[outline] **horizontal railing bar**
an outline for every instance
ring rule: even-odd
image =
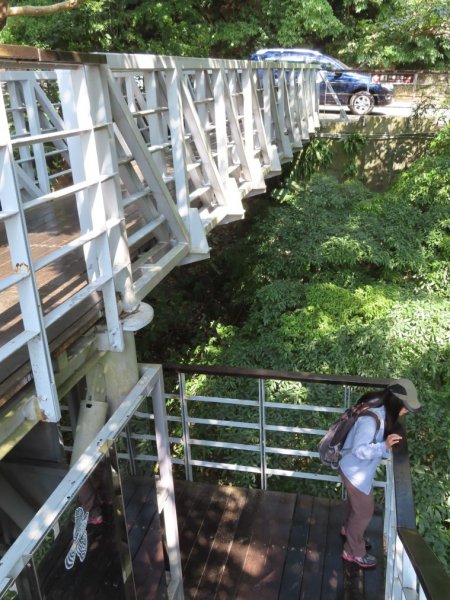
[[[319,429],[305,428],[293,427],[274,425],[267,425],[266,423],[265,429],[268,431],[278,432],[295,433],[302,433],[318,435],[324,435],[326,432],[326,430]]]
[[[0,292],[2,292],[13,286],[17,284],[24,279],[30,276],[30,272],[18,272],[10,275],[0,280]]]
[[[71,170],[70,168],[63,171],[57,172],[59,173],[50,174],[48,175],[48,179],[51,181],[59,177],[67,175],[72,173],[72,168]]]
[[[18,214],[18,211],[0,211],[0,222],[3,221],[10,219]]]
[[[284,403],[266,401],[264,404],[265,408],[283,409],[316,412],[342,413],[346,410],[342,408],[325,406],[305,405],[284,404]]]
[[[105,224],[105,228],[90,231],[87,233],[82,235],[54,251],[46,255],[34,263],[35,270],[37,271],[45,267],[54,261],[58,260],[77,249],[107,233],[109,231],[114,227],[120,225],[120,219],[110,219]]]
[[[259,429],[259,424],[245,422],[233,421],[220,420],[189,417],[188,421],[190,425],[191,424],[218,425],[216,426],[234,427],[248,429]]]
[[[298,450],[287,448],[266,447],[266,453],[278,455],[294,456],[303,457],[307,457],[318,458],[320,453],[306,450]]]
[[[128,237],[128,243],[130,247],[136,244],[145,237],[149,234],[154,231],[163,224],[166,220],[165,216],[162,214],[156,218],[142,227],[133,234]]]
[[[28,61],[31,63],[51,63],[73,65],[82,65],[86,63],[90,64],[94,63],[101,64],[107,63],[105,55],[98,53],[77,52],[73,51],[50,50],[38,48],[30,46],[21,46],[9,44],[2,44],[0,47],[0,59],[3,61],[9,60],[14,61]]]
[[[163,369],[167,372],[193,374],[200,374],[214,376],[245,377],[249,378],[275,380],[288,380],[318,384],[345,385],[382,388],[386,387],[394,381],[393,379],[379,378],[361,377],[346,375],[326,375],[301,372],[291,372],[261,369],[252,369],[218,366],[192,365],[185,365],[170,363],[163,363]]]
[[[137,454],[139,455],[134,455],[134,460],[145,462],[157,462],[157,458],[152,455],[141,454]],[[171,464],[184,465],[184,460],[171,457]],[[117,456],[122,459],[130,460],[130,455],[127,453],[118,453]]]
[[[110,173],[91,180],[85,180],[53,192],[41,196],[32,200],[24,202],[23,206],[25,211],[34,209],[44,204],[63,199],[88,189],[96,185],[102,184],[116,176],[116,173]]]
[[[214,102],[214,98],[212,97],[206,97],[208,98],[197,99],[193,100],[194,104],[196,105],[200,105],[206,103],[210,103]]]
[[[234,443],[230,442],[221,442],[209,440],[191,439],[190,440],[190,444],[198,446],[202,446],[213,447],[228,449],[241,450],[257,452],[260,452],[261,448],[259,445],[243,444]]]
[[[40,333],[36,332],[25,330],[5,344],[0,347],[0,363],[30,341],[38,336]]]
[[[93,132],[102,129],[112,124],[109,123],[103,123],[90,128],[66,129],[51,130],[51,132],[14,138],[12,135],[11,140],[13,147],[17,147],[31,145],[41,143],[50,142],[54,140],[58,140],[76,136],[86,133]]]
[[[340,477],[336,476],[301,472],[281,469],[276,469],[267,467],[266,470],[267,475],[283,476],[292,477],[299,479],[307,479],[325,481],[340,483],[341,481]]]
[[[145,434],[131,433],[130,435],[131,439],[135,439],[139,441],[148,441],[155,442],[157,438],[156,439],[156,435],[149,434]],[[176,444],[182,443],[182,438],[176,437],[168,436],[168,442]],[[129,434],[123,433],[119,436],[127,440]]]
[[[191,459],[190,464],[193,466],[213,468],[221,469],[226,470],[232,470],[242,472],[249,472],[259,474],[261,470],[257,467],[247,466],[242,465],[225,463],[221,463],[210,461],[203,461]]]
[[[192,202],[196,199],[200,197],[211,190],[211,186],[209,185],[205,185],[207,186],[200,187],[195,189],[194,191],[189,194],[189,198],[190,202]]]
[[[156,145],[148,145],[148,150],[150,153],[154,153],[159,152],[166,149],[171,148],[172,144],[171,142],[167,142],[162,144]]]
[[[149,187],[145,186],[144,188],[134,193],[127,196],[124,196],[122,202],[122,206],[125,208],[131,204],[137,201],[145,198],[151,195],[151,191]]]
[[[206,403],[210,402],[213,403],[236,405],[249,406],[259,406],[259,402],[256,400],[248,400],[227,398],[213,397],[186,395],[184,400]],[[180,398],[175,394],[170,397],[178,399]]]
[[[47,328],[60,319],[73,308],[84,300],[94,292],[101,290],[102,287],[112,279],[110,276],[105,275],[97,278],[96,280],[82,288],[82,289],[71,296],[64,302],[55,308],[44,316],[44,323]]]
[[[134,118],[135,117],[146,116],[160,113],[167,112],[168,111],[168,107],[161,107],[153,108],[149,109],[145,109],[137,111],[130,111]]]

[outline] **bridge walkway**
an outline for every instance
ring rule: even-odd
[[[381,563],[375,570],[365,572],[341,560],[342,540],[339,531],[344,512],[344,502],[298,494],[220,486],[175,480],[175,493],[185,600],[227,600],[257,597],[261,600],[291,600],[315,598],[319,600],[381,600],[384,596],[384,585],[381,511],[377,510],[368,530],[373,546],[372,551]],[[123,584],[119,575],[120,563],[114,552],[113,525],[106,506],[104,524],[88,527],[89,552],[84,562],[76,563],[72,571],[67,571],[63,563],[72,541],[72,525],[68,522],[66,535],[62,531],[55,545],[38,566],[41,589],[48,600],[90,598],[109,600],[123,597]],[[167,598],[165,579],[165,561],[154,481],[147,477],[128,477],[123,484],[124,502],[137,600],[163,600]]]
[[[80,326],[79,337],[84,334],[85,315],[89,313],[89,324],[104,317],[107,338],[103,349],[121,353],[124,347],[124,331],[136,328],[136,311],[143,310],[140,326],[152,320],[153,311],[141,301],[174,267],[209,258],[208,233],[216,226],[245,217],[244,199],[266,191],[265,179],[281,173],[281,164],[290,161],[319,125],[314,66],[305,65],[293,76],[274,86],[273,65],[265,66],[263,78],[254,62],[117,54],[43,53],[37,49],[5,46],[0,49],[0,163],[2,167],[0,195],[0,406],[6,404],[22,384],[32,380],[40,406],[33,406],[50,422],[59,422],[60,412],[54,363],[57,347],[70,345],[63,333],[71,324],[70,344],[76,337],[76,326]]]
[[[307,495],[216,486],[205,484],[176,481],[175,486],[185,598],[195,600],[225,600],[257,597],[261,600],[331,599],[380,600],[384,597],[384,583],[382,537],[383,528],[381,510],[376,513],[368,529],[369,534],[373,540],[373,553],[377,555],[380,565],[374,571],[363,573],[360,569],[345,565],[341,558],[342,540],[339,531],[343,520],[344,506],[342,502]]]

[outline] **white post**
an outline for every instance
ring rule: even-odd
[[[158,505],[164,516],[165,532],[170,569],[171,580],[168,587],[169,597],[178,600],[183,600],[182,572],[178,530],[172,469],[165,403],[162,370],[160,368],[158,381],[153,390],[152,395],[153,409],[155,420],[155,428],[160,477],[160,494],[158,494]]]

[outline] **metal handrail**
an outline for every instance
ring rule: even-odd
[[[392,461],[387,461],[387,481],[385,516],[385,530],[388,557],[385,598],[389,600],[396,598],[426,598],[430,600],[446,600],[450,586],[450,577],[434,553],[417,531],[415,523],[415,512],[408,453],[405,433],[403,430],[403,441],[401,446],[394,451]],[[298,373],[260,369],[246,369],[230,367],[195,365],[184,365],[167,363],[162,366],[165,373],[241,377],[257,379],[287,380],[311,383],[382,388],[390,384],[393,380],[387,379],[341,375],[327,375],[308,373]]]
[[[409,457],[406,439],[403,433],[404,440],[399,448],[395,451],[392,463],[395,494],[396,539],[397,568],[394,572],[394,577],[403,575],[402,570],[408,572],[408,568],[413,570],[417,579],[417,587],[422,590],[426,598],[434,600],[447,600],[450,588],[450,577],[442,564],[417,530],[415,519],[415,511],[410,469]],[[398,568],[401,563],[402,568]]]
[[[167,597],[171,600],[183,600],[181,561],[179,547],[173,483],[167,438],[164,434],[166,421],[161,371],[160,365],[142,365],[140,379],[123,400],[120,406],[96,435],[43,505],[5,554],[0,557],[0,597],[4,598],[11,588],[33,562],[33,558],[39,547],[51,531],[55,532],[55,538],[59,535],[61,518],[68,508],[80,503],[79,494],[81,488],[103,460],[111,454],[118,456],[115,445],[118,439],[123,435],[127,436],[127,427],[143,402],[151,396],[153,402],[155,426],[160,434],[157,444],[157,458],[159,465],[159,475],[157,479],[157,505],[165,523],[166,547],[168,559],[167,584]],[[117,551],[124,555],[121,564],[125,584],[130,588],[124,597],[135,597],[133,578],[129,571],[130,548],[126,539],[125,524],[122,520],[125,516],[122,487],[119,476],[118,484],[112,496],[114,527],[123,527],[123,537],[117,545]],[[32,577],[36,592],[33,598],[41,598],[39,577],[33,567]],[[84,558],[79,556],[82,563]],[[66,569],[73,568],[66,565]]]
[[[396,380],[392,378],[381,378],[363,377],[347,375],[330,375],[305,372],[294,372],[264,369],[256,369],[219,366],[193,365],[184,365],[173,363],[164,363],[163,368],[164,372],[192,374],[217,375],[221,376],[242,377],[257,379],[287,380],[321,384],[344,385],[383,388],[387,387]]]

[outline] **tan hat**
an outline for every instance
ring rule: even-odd
[[[411,412],[417,412],[421,407],[417,397],[417,393],[416,389],[414,385],[410,380],[401,378],[395,381],[391,384],[388,387],[392,394],[401,400],[406,408]]]

